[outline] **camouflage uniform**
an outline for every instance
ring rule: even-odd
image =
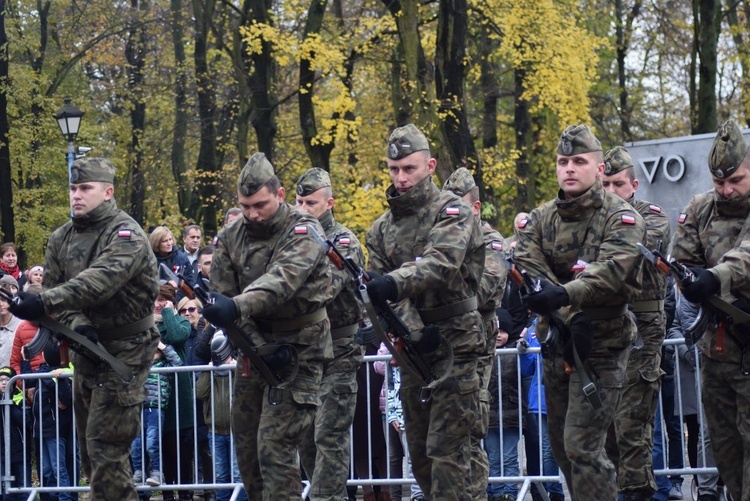
[[[145,381],[150,370],[158,340],[158,333],[154,325],[152,311],[158,288],[158,278],[156,260],[145,233],[131,217],[117,208],[114,198],[103,202],[84,216],[76,217],[53,232],[47,245],[44,267],[44,291],[41,295],[45,311],[70,327],[92,326],[97,330],[100,342],[109,353],[128,365],[134,376],[131,382],[125,382],[104,363],[77,353],[73,353],[74,377],[74,407],[76,427],[79,440],[82,474],[89,478],[92,499],[138,499],[131,475],[129,456],[131,443],[140,429],[141,405],[146,396]],[[75,161],[71,170],[71,184],[96,181],[114,183],[114,168],[106,159],[86,158]]]
[[[240,326],[258,345],[283,340],[295,347],[299,356],[299,370],[294,380],[282,393],[281,403],[271,406],[268,401],[269,387],[253,366],[250,377],[242,377],[242,367],[247,361],[239,360],[233,393],[232,423],[238,464],[249,500],[299,500],[300,484],[297,449],[306,434],[311,433],[316,409],[320,404],[318,394],[325,361],[332,357],[330,325],[324,306],[331,300],[331,273],[323,250],[310,234],[310,227],[323,231],[317,219],[282,202],[275,214],[264,222],[252,222],[246,218],[224,228],[219,234],[212,267],[210,281],[216,292],[233,297],[240,314]],[[247,197],[255,194],[275,177],[273,168],[262,153],[255,153],[243,168],[238,181],[238,191]]]
[[[471,500],[487,499],[487,482],[489,474],[489,466],[487,454],[481,442],[486,437],[489,425],[490,397],[488,390],[493,365],[498,329],[496,310],[501,304],[507,277],[503,237],[486,222],[482,222],[481,226],[485,248],[485,263],[478,295],[479,311],[483,319],[487,337],[485,351],[478,359],[478,372],[480,384],[480,395],[479,414],[472,427],[471,440]],[[464,197],[477,187],[471,174],[465,167],[457,168],[443,186],[443,191],[450,191],[460,197]]]
[[[749,346],[746,338],[736,329],[728,327],[724,337],[724,352],[717,351],[716,325],[710,326],[697,344],[704,355],[701,366],[703,406],[717,466],[733,498],[742,501],[750,501],[750,377],[741,374],[740,363]],[[684,264],[708,268],[721,283],[720,297],[729,301],[750,299],[750,286],[747,281],[750,264],[750,240],[746,231],[750,214],[750,196],[732,199],[724,198],[713,189],[705,193],[694,196],[678,219],[673,246],[672,257]],[[742,165],[748,168],[746,157],[748,146],[737,124],[731,120],[721,125],[709,155],[709,166],[714,177],[720,179],[730,176]]]
[[[664,312],[664,300],[666,293],[666,276],[648,263],[641,268],[641,290],[630,307],[635,316],[639,339],[631,350],[627,368],[627,380],[608,440],[608,452],[618,471],[618,486],[620,491],[637,491],[649,499],[657,489],[653,472],[652,458],[654,418],[659,395],[661,374],[661,349],[666,333],[666,316]],[[659,206],[631,197],[628,201],[643,218],[646,224],[646,248],[655,249],[660,245],[666,252],[670,241],[670,228],[669,219]],[[633,162],[626,149],[618,146],[605,154],[603,161],[605,165],[604,176],[611,176],[633,167]]]
[[[635,338],[636,328],[631,315],[627,313],[626,303],[634,297],[638,287],[635,270],[642,260],[635,244],[644,240],[646,224],[627,202],[604,190],[598,177],[593,185],[579,196],[567,200],[561,190],[557,198],[534,209],[526,222],[519,225],[516,259],[519,266],[533,277],[541,277],[562,285],[568,295],[570,306],[559,310],[567,322],[582,311],[594,332],[587,364],[596,381],[603,406],[595,410],[583,394],[580,371],[576,369],[570,375],[566,374],[561,343],[548,347],[550,352],[544,360],[544,380],[547,404],[549,437],[554,456],[565,476],[573,500],[616,499],[616,473],[604,450],[607,429],[611,423],[621,395],[630,345]],[[563,133],[558,148],[558,155],[578,155],[601,150],[600,143],[586,126],[571,126]],[[537,326],[537,335],[542,344],[547,341],[548,319],[540,315]]]
[[[401,396],[405,419],[407,440],[415,477],[428,500],[467,500],[470,487],[470,433],[478,412],[479,382],[476,359],[485,352],[486,339],[481,316],[476,309],[476,300],[484,262],[484,248],[479,223],[467,205],[452,193],[440,192],[429,175],[400,195],[393,185],[385,192],[390,210],[376,220],[367,235],[366,241],[369,254],[368,269],[378,273],[386,273],[395,281],[401,306],[397,310],[411,331],[419,331],[426,324],[435,325],[444,338],[452,345],[455,356],[452,374],[433,390],[431,401],[420,403],[418,382],[407,371],[402,371]],[[388,155],[392,160],[403,158],[414,152],[429,149],[426,138],[412,124],[395,130],[389,139]],[[424,358],[440,372],[445,369],[443,350],[439,348]]]
[[[356,373],[364,358],[364,347],[356,343],[354,339],[362,313],[352,277],[346,270],[341,270],[331,265],[334,300],[326,306],[331,325],[334,359],[325,363],[319,396],[321,403],[316,412],[314,429],[304,437],[300,449],[301,461],[312,483],[310,500],[347,500],[346,483],[349,473],[350,429],[354,417],[357,389]],[[365,259],[361,245],[355,235],[346,227],[335,221],[331,211],[327,210],[319,218],[326,236],[346,258],[350,258],[359,266],[364,266]],[[321,169],[315,168],[305,172],[297,182],[297,194],[304,196],[331,185],[328,173]]]

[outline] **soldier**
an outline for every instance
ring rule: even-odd
[[[750,208],[750,156],[747,143],[737,123],[729,119],[721,125],[711,147],[708,162],[714,186],[710,191],[694,196],[678,219],[671,257],[690,266],[697,279],[691,284],[680,284],[684,298],[694,303],[702,303],[715,293],[746,312],[750,312],[750,286],[747,281],[750,262],[748,231]],[[750,359],[747,355],[749,333],[748,324],[743,323],[732,326],[711,321],[705,333],[697,343],[703,354],[701,369],[703,406],[717,466],[733,500],[750,501],[750,390]]]
[[[428,363],[441,370],[445,369],[445,349],[440,344],[440,334],[452,345],[455,357],[451,375],[433,390],[431,400],[422,403],[418,396],[420,385],[408,371],[402,371],[401,396],[414,475],[428,500],[465,500],[470,489],[470,434],[478,412],[479,386],[477,359],[486,352],[486,338],[481,317],[477,309],[477,300],[485,253],[479,221],[461,199],[449,192],[440,192],[431,179],[437,162],[431,155],[427,138],[413,124],[393,130],[388,141],[387,162],[392,184],[385,193],[390,210],[376,220],[367,235],[370,277],[367,290],[374,304],[401,301],[397,309],[412,333],[412,339]]]
[[[300,482],[297,449],[304,437],[311,433],[316,410],[320,403],[318,394],[325,361],[332,357],[330,326],[325,306],[332,298],[329,264],[324,251],[311,235],[311,228],[324,232],[317,219],[284,203],[285,192],[264,153],[255,153],[242,169],[238,181],[238,200],[244,217],[221,230],[215,250],[210,279],[214,303],[204,307],[203,316],[213,324],[223,327],[237,321],[245,333],[258,345],[283,341],[290,344],[297,350],[299,361],[298,373],[291,384],[281,391],[280,401],[273,406],[269,401],[269,387],[254,367],[249,377],[242,377],[242,366],[248,364],[240,358],[233,393],[232,424],[239,467],[249,500],[299,499]],[[292,353],[283,348],[265,358],[269,366],[280,370],[292,362]]]
[[[654,421],[660,388],[662,344],[666,334],[666,317],[664,311],[664,300],[666,293],[666,276],[651,265],[645,264],[641,269],[641,289],[630,309],[635,314],[638,337],[631,350],[627,368],[627,382],[623,389],[622,399],[615,414],[614,425],[610,427],[608,441],[608,454],[618,470],[618,487],[625,501],[649,501],[657,489],[653,471],[652,458]],[[634,196],[638,186],[631,157],[625,148],[618,146],[604,154],[603,162],[605,166],[602,181],[604,189],[620,197],[634,207],[646,222],[646,246],[650,249],[668,249],[670,239],[670,228],[669,219],[659,206],[643,200],[636,200]]]
[[[357,388],[356,373],[364,357],[364,348],[354,341],[362,314],[353,280],[347,271],[331,266],[334,300],[326,306],[331,325],[331,334],[334,358],[325,364],[322,383],[319,394],[321,405],[316,412],[314,428],[304,437],[300,452],[301,461],[313,485],[309,496],[313,500],[347,500],[346,483],[349,471],[349,456],[350,448],[349,431],[354,417]],[[346,227],[335,221],[332,212],[335,202],[328,172],[319,168],[312,168],[303,173],[297,181],[296,208],[318,218],[326,236],[344,256],[352,259],[359,266],[364,266],[365,259],[361,245],[355,235]]]
[[[556,460],[564,473],[572,498],[581,501],[617,499],[616,471],[604,452],[606,434],[620,399],[630,347],[636,333],[636,326],[626,307],[638,288],[636,268],[642,260],[635,244],[644,241],[645,223],[639,214],[626,202],[603,189],[600,177],[604,169],[600,142],[585,124],[566,128],[557,144],[556,173],[560,190],[556,198],[534,209],[518,233],[516,261],[531,277],[541,279],[540,290],[524,296],[527,307],[540,315],[537,325],[537,336],[545,348],[544,371],[550,443]],[[591,382],[599,389],[591,394]]]
[[[507,277],[503,237],[486,222],[481,221],[481,204],[478,187],[468,169],[462,167],[455,170],[443,186],[443,191],[449,191],[460,197],[470,206],[475,217],[480,221],[485,247],[485,257],[484,268],[478,294],[479,311],[482,316],[487,336],[485,350],[478,360],[478,372],[480,384],[480,398],[479,415],[472,428],[471,441],[471,484],[470,499],[474,500],[487,499],[487,481],[489,474],[489,467],[487,454],[482,446],[481,442],[488,434],[490,397],[488,389],[495,351],[498,329],[498,319],[495,311],[501,304]]]
[[[134,376],[128,383],[96,357],[84,352],[74,354],[74,414],[79,441],[82,475],[89,478],[92,500],[117,499],[138,500],[129,465],[130,445],[140,429],[141,406],[145,396],[145,380],[150,370],[158,340],[152,310],[159,286],[156,261],[144,231],[132,218],[117,208],[114,196],[115,167],[104,158],[84,158],[74,161],[71,170],[69,196],[72,220],[53,232],[47,244],[44,267],[44,293],[20,293],[21,301],[10,308],[17,316],[34,321],[47,313],[94,341],[99,341],[110,354],[127,364]]]

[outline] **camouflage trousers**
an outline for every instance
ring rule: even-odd
[[[350,430],[354,417],[356,407],[357,387],[356,372],[362,359],[363,351],[361,347],[357,347],[327,365],[321,384],[319,395],[321,403],[316,412],[313,429],[303,437],[299,452],[303,467],[312,485],[310,499],[314,501],[347,501],[346,483],[349,474]]]
[[[268,398],[269,387],[253,367],[249,377],[242,377],[239,362],[233,387],[232,427],[238,464],[245,490],[250,501],[264,501],[299,500],[301,489],[300,471],[297,451],[305,436],[312,433],[316,409],[319,404],[317,392],[321,379],[322,363],[304,361],[305,367],[301,365],[292,386],[280,391],[280,401],[275,405],[271,405]]]
[[[91,489],[90,499],[101,500],[122,500],[135,501],[139,499],[133,482],[130,461],[131,444],[141,428],[141,409],[145,396],[145,382],[150,370],[157,344],[158,336],[153,329],[128,340],[108,341],[101,342],[107,351],[128,365],[135,377],[127,384],[104,363],[97,363],[82,355],[74,354],[73,405],[80,452],[82,476],[88,477]]]
[[[421,402],[419,398],[419,387],[413,377],[405,371],[402,372],[401,398],[404,414],[407,440],[414,476],[421,488],[426,499],[437,501],[473,501],[470,492],[471,456],[471,435],[479,410],[479,382],[476,359],[454,363],[453,374],[432,391],[432,399],[428,402]]]
[[[617,482],[615,468],[604,452],[607,430],[612,423],[615,411],[620,401],[629,352],[629,348],[616,351],[611,349],[612,357],[590,357],[588,362],[599,383],[599,393],[603,406],[595,410],[584,395],[578,370],[566,375],[561,351],[544,360],[544,379],[548,421],[548,434],[553,454],[565,477],[572,499],[579,501],[596,501],[617,499]]]
[[[609,428],[606,447],[608,456],[615,466],[618,474],[618,487],[620,492],[633,491],[642,491],[652,494],[657,491],[652,462],[653,436],[655,414],[658,403],[661,375],[660,365],[662,353],[639,350],[631,354],[626,371],[627,381],[623,389],[621,401],[616,411],[613,424]]]
[[[701,369],[702,383],[702,399],[715,459],[719,472],[735,501],[750,501],[750,376],[745,376],[740,372],[738,364],[718,362],[703,356]]]
[[[481,442],[487,435],[489,423],[490,397],[488,387],[493,365],[494,353],[490,356],[481,356],[478,361],[479,395],[478,415],[472,426],[470,441],[471,455],[471,475],[470,488],[471,500],[487,500],[487,489],[489,473],[489,463],[487,454]]]

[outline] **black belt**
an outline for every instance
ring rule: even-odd
[[[622,305],[608,306],[583,306],[580,308],[589,320],[610,320],[625,315],[628,310],[628,304],[620,304]]]
[[[333,341],[354,336],[357,332],[359,327],[357,323],[331,329],[331,337]]]
[[[261,331],[265,331],[270,333],[291,332],[298,331],[302,329],[316,324],[327,318],[327,313],[326,308],[321,308],[315,312],[289,319],[256,319],[256,323]]]
[[[155,325],[154,320],[154,315],[152,314],[135,322],[118,327],[112,328],[103,328],[98,330],[99,338],[100,340],[107,341],[116,340],[140,333],[150,329]]]
[[[663,311],[664,307],[664,300],[639,300],[632,303],[631,311],[635,313],[658,312]]]
[[[476,310],[478,306],[476,295],[455,303],[426,310],[418,310],[419,316],[424,324],[431,324],[452,318]]]

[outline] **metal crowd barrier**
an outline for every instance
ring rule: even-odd
[[[35,373],[14,376],[9,382],[0,402],[3,415],[3,445],[11,442],[11,419],[10,406],[17,405],[22,409],[23,442],[22,465],[12,460],[11,447],[4,446],[0,468],[0,479],[3,483],[3,492],[21,499],[35,499],[38,493],[79,493],[88,491],[85,481],[81,481],[77,439],[74,425],[68,430],[59,430],[59,419],[54,438],[65,437],[69,443],[70,486],[60,486],[61,471],[65,459],[57,457],[54,467],[54,483],[45,480],[38,465],[44,463],[45,449],[40,424],[34,425],[31,406],[25,399],[19,405],[13,402],[11,392],[18,381],[23,390],[37,386],[38,381],[54,377],[51,373],[41,374]],[[384,428],[385,443],[374,443],[373,427],[389,426],[382,416],[367,412],[365,417],[366,443],[354,443],[354,429],[350,429],[351,444],[349,486],[403,485],[405,493],[415,481],[398,471],[392,472],[389,459],[391,446]],[[242,489],[241,481],[232,474],[229,482],[217,482],[214,459],[211,478],[205,478],[200,462],[193,459],[189,481],[177,467],[177,482],[153,486],[145,484],[146,470],[141,481],[136,487],[144,499],[151,493],[167,488],[178,491],[215,491],[219,489],[232,489],[232,500],[237,499]],[[538,486],[543,499],[547,499],[541,482],[562,482],[562,474],[530,476],[523,474],[528,466],[523,443],[523,429],[519,423],[519,453],[520,475],[507,477],[503,469],[500,476],[490,476],[489,483],[519,483],[518,499],[524,499],[532,483]],[[186,372],[191,374],[191,395],[195,396],[195,384],[200,373],[209,371],[214,379],[216,370],[235,369],[233,364],[219,367],[199,366],[153,369],[154,373],[172,378],[175,405],[179,407],[179,381],[175,374]],[[364,396],[368,410],[379,397],[370,384],[375,375],[371,365],[377,361],[390,361],[390,355],[365,356],[362,372],[364,384],[360,384],[360,396]],[[198,458],[206,444],[199,428],[199,409],[194,398],[189,403],[193,409],[191,450],[185,450],[185,445],[177,440],[177,458],[190,453],[192,458]],[[677,375],[682,361],[676,356],[675,373],[675,399],[678,404],[681,434],[681,447],[684,462],[686,446],[681,384]],[[686,467],[670,469],[663,465],[655,465],[655,475],[694,475],[704,473],[716,474],[716,468],[709,467],[697,468]],[[359,451],[363,446],[366,452],[357,454],[370,459],[385,450],[385,472],[379,472],[371,459],[364,467],[355,460],[355,446]],[[519,357],[515,348],[497,350],[498,371],[506,357]],[[537,437],[539,462],[537,471],[543,472],[543,454],[541,437]],[[525,392],[519,363],[516,385],[519,392]],[[701,406],[699,377],[700,369],[696,367],[697,404]],[[303,500],[309,489],[309,484],[301,478],[300,489]],[[141,429],[142,461],[146,460],[145,434]],[[502,385],[499,384],[495,402],[503,402]],[[661,437],[662,450],[667,451],[666,430]],[[702,435],[699,444],[704,464],[706,458]],[[517,413],[522,424],[523,405],[519,399]],[[683,344],[683,340],[666,340],[665,345]],[[215,415],[212,383],[211,388],[211,414]],[[234,370],[230,370],[228,375],[230,388],[235,376]],[[73,374],[69,371],[62,373],[61,378],[71,378]],[[164,450],[160,445],[159,455],[164,466]],[[537,357],[536,371],[541,370],[541,357]],[[161,445],[163,427],[160,423],[158,430]],[[530,348],[527,353],[539,353],[539,348]],[[19,471],[22,477],[17,479],[11,473]],[[698,417],[703,430],[703,417],[701,412]],[[662,416],[664,412],[660,397],[659,405]],[[37,403],[42,400],[43,394],[38,393]],[[502,423],[502,405],[498,416]],[[504,447],[500,433],[500,451]],[[215,448],[209,456],[216,458]],[[384,383],[388,385],[388,370]],[[181,428],[178,415],[177,429]],[[63,410],[57,407],[57,416]],[[36,468],[32,469],[32,457]]]

